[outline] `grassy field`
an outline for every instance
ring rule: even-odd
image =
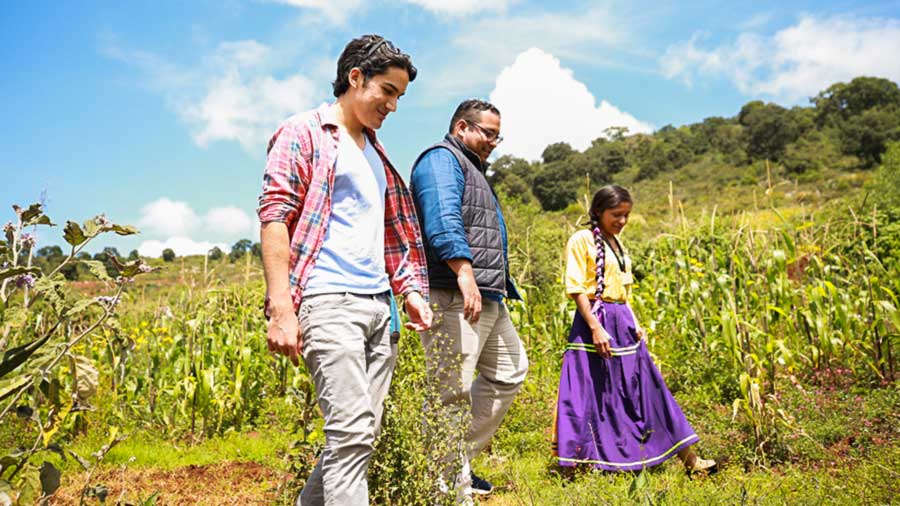
[[[717,173],[713,181],[702,167],[687,167],[675,177],[642,182],[633,189],[639,202],[625,238],[639,268],[634,307],[649,332],[648,344],[670,387],[702,439],[698,451],[722,463],[718,475],[692,479],[673,461],[641,473],[560,472],[550,455],[549,437],[563,348],[574,308],[563,295],[560,280],[564,240],[585,220],[583,202],[555,214],[505,198],[510,230],[512,273],[526,294],[526,303],[510,304],[532,364],[527,382],[488,450],[475,463],[476,470],[499,487],[483,505],[895,504],[900,498],[900,388],[896,380],[900,282],[896,264],[884,250],[893,238],[877,233],[882,224],[866,199],[868,173],[829,174],[810,181],[786,180],[760,166],[747,173]],[[12,455],[21,447],[35,449],[22,473],[5,463],[0,476],[26,505],[40,496],[42,461],[61,470],[61,484],[49,504],[157,504],[291,504],[325,439],[309,375],[266,352],[261,267],[254,258],[233,262],[192,257],[149,261],[156,270],[127,285],[115,319],[96,328],[66,351],[67,361],[20,397],[16,406],[31,406],[35,414],[6,417],[0,429],[0,446]],[[430,504],[446,500],[435,495],[433,459],[444,442],[439,419],[422,413],[434,397],[416,334],[405,332],[381,438],[369,474],[376,504]],[[70,298],[102,295],[116,288],[113,279],[68,284]],[[30,315],[10,344],[25,342],[48,324]],[[71,337],[101,313],[96,309],[68,323]],[[85,362],[96,372],[95,391],[84,390]]]

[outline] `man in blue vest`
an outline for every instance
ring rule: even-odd
[[[489,442],[524,381],[528,366],[525,350],[504,303],[504,298],[521,299],[509,275],[507,231],[499,203],[485,176],[491,151],[502,141],[500,111],[491,103],[474,99],[461,102],[452,118],[448,133],[442,141],[427,149],[419,156],[412,169],[410,185],[424,236],[432,303],[435,309],[433,326],[420,334],[426,356],[429,373],[440,385],[442,402],[457,424],[470,419],[470,424],[459,431],[465,435],[458,448],[458,464],[451,478],[461,496],[490,493],[493,485],[471,472],[470,462]]]

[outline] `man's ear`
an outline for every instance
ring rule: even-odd
[[[453,130],[454,134],[460,131],[467,126],[467,123],[465,119],[460,118],[454,125]]]
[[[353,67],[350,71],[347,78],[349,83],[349,86],[353,88],[360,88],[364,85],[365,77],[361,70],[357,67]]]

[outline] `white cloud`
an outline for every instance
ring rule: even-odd
[[[654,128],[649,124],[641,121],[602,99],[598,107],[594,96],[583,83],[575,79],[571,70],[563,68],[557,58],[537,48],[532,48],[518,55],[513,64],[503,70],[497,78],[495,87],[489,98],[501,111],[503,133],[506,140],[496,148],[498,152],[534,160],[539,158],[544,148],[549,144],[562,141],[569,143],[574,149],[583,150],[590,146],[592,140],[603,135],[605,128],[617,126],[627,127],[630,133],[651,132]]]
[[[316,10],[324,14],[329,21],[334,24],[343,24],[348,18],[352,14],[363,7],[363,0],[269,0],[275,2],[302,8]]]
[[[577,61],[590,66],[622,67],[636,70],[631,63],[623,63],[624,58],[632,61],[643,57],[630,37],[631,29],[621,13],[594,6],[588,9],[572,13],[544,12],[510,15],[482,16],[467,23],[452,38],[448,47],[429,55],[422,64],[423,69],[431,67],[430,72],[423,72],[424,100],[428,103],[463,97],[492,84],[498,73],[521,53],[532,47],[538,47],[568,61]]]
[[[153,237],[141,243],[138,249],[141,254],[147,256],[159,256],[162,249],[171,248],[179,255],[201,254],[218,245],[224,252],[228,250],[227,245],[239,239],[248,238],[255,241],[259,234],[259,224],[246,211],[234,206],[213,207],[201,216],[186,202],[176,201],[163,197],[144,206],[141,210],[141,216],[137,222],[142,233]]]
[[[610,12],[601,8],[593,8],[589,10],[569,13],[546,12],[535,14],[481,18],[457,34],[453,39],[453,45],[460,48],[468,48],[480,52],[485,58],[494,55],[514,54],[533,46],[539,46],[554,53],[574,57],[603,59],[602,55],[597,53],[598,46],[605,47],[621,44],[625,38],[625,29],[621,21]],[[505,56],[501,56],[505,61],[509,59]]]
[[[196,241],[188,237],[180,236],[174,236],[163,241],[155,240],[151,240],[143,241],[137,248],[140,255],[146,257],[160,257],[164,249],[171,248],[178,256],[193,255],[205,255],[208,251],[214,247],[219,247],[222,251],[226,253],[230,251],[230,247],[224,243],[215,243],[208,241]]]
[[[107,57],[127,64],[136,67],[144,73],[144,78],[141,82],[142,86],[149,88],[155,91],[161,91],[181,89],[190,87],[197,77],[191,72],[178,66],[151,52],[136,50],[127,50],[122,48],[118,39],[113,34],[105,33],[100,35],[100,43],[99,52]]]
[[[138,227],[143,231],[150,234],[163,236],[184,235],[195,229],[199,223],[199,217],[187,203],[174,201],[163,197],[144,206],[141,210],[141,217],[138,221]]]
[[[215,232],[216,236],[228,237],[232,237],[249,232],[253,229],[253,222],[245,211],[233,206],[214,208],[206,213],[204,220],[204,225],[209,232]]]
[[[441,0],[404,0],[410,4],[417,5],[437,14],[444,14],[454,16],[462,16],[482,12],[505,12],[510,5],[517,0],[457,0],[453,1]]]
[[[775,11],[771,10],[767,11],[759,12],[739,23],[738,28],[745,31],[759,29],[771,22],[775,17]]]
[[[280,121],[294,113],[310,107],[315,88],[311,81],[297,73],[280,80],[264,72],[271,51],[269,47],[254,41],[249,41],[222,43],[213,58],[217,72],[209,76],[205,84],[205,96],[199,101],[183,103],[177,106],[177,111],[182,118],[194,127],[194,138],[198,145],[205,148],[211,142],[221,140],[233,140],[238,142],[249,152],[262,152],[268,137]]]
[[[267,140],[279,122],[293,113],[309,108],[312,104],[308,101],[314,87],[310,81],[298,74],[283,80],[276,79],[271,76],[250,77],[234,72],[211,80],[207,94],[199,104],[191,104],[179,110],[180,115],[195,128],[194,139],[199,146],[207,147],[211,141],[232,140],[239,142],[243,148],[249,152],[264,150]]]
[[[456,0],[452,1],[442,0],[400,0],[404,3],[420,7],[437,14],[455,16],[465,16],[471,14],[483,12],[505,12],[509,6],[517,2],[519,0]],[[361,13],[367,6],[362,0],[268,0],[272,2],[293,6],[298,8],[319,11],[331,24],[342,25],[353,15]]]
[[[324,90],[314,85],[312,80],[297,72],[277,77],[275,71],[291,59],[284,54],[254,40],[233,41],[221,43],[198,63],[190,67],[179,66],[156,55],[143,51],[129,51],[121,49],[113,38],[107,38],[101,50],[105,55],[135,66],[146,75],[146,83],[154,91],[163,95],[180,119],[190,127],[196,144],[204,148],[217,141],[237,141],[248,153],[263,154],[269,137],[280,122],[292,114],[313,107],[325,96]]]
[[[892,19],[839,16],[825,17],[803,16],[796,24],[769,36],[747,32],[739,35],[735,41],[709,49],[700,46],[707,36],[701,33],[696,34],[688,41],[670,46],[660,60],[661,70],[667,78],[680,80],[689,86],[708,77],[724,77],[732,81],[741,92],[747,95],[767,95],[793,101],[815,95],[835,82],[846,81],[861,75],[885,77],[896,81],[900,80],[900,59],[889,56],[900,53],[900,20]]]

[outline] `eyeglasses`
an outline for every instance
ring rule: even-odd
[[[498,132],[493,132],[486,129],[479,124],[474,122],[467,122],[471,125],[475,127],[485,136],[486,140],[490,143],[496,144],[500,144],[504,139],[502,135]]]

